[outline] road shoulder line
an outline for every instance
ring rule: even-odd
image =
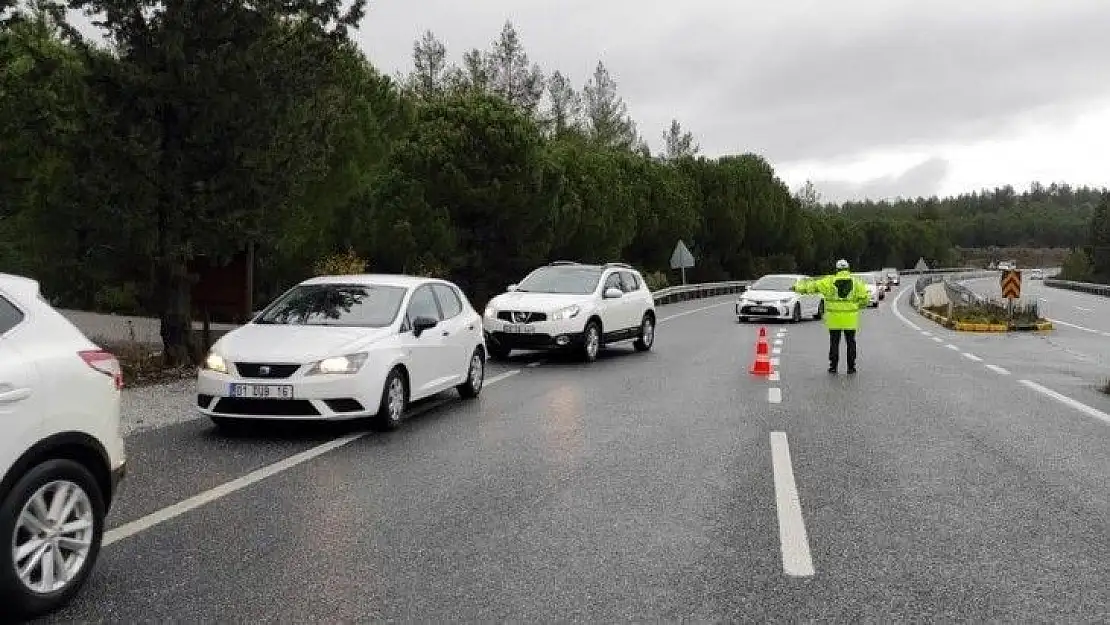
[[[789,576],[802,577],[814,576],[815,572],[791,461],[787,437],[784,432],[770,432],[770,439],[778,521],[784,573]]]

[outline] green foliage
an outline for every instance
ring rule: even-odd
[[[1059,279],[1081,282],[1087,282],[1093,279],[1093,266],[1090,258],[1084,249],[1079,248],[1072,251],[1065,259],[1059,275]]]
[[[358,256],[353,249],[348,248],[345,252],[327,255],[316,262],[313,269],[316,276],[337,275],[352,275],[364,273],[367,265],[366,261]]]

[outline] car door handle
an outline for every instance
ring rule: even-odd
[[[30,388],[18,388],[0,392],[0,403],[13,403],[24,400],[31,396],[32,392]],[[0,388],[4,388],[1,385]]]

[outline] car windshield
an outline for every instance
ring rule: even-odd
[[[875,284],[875,276],[871,274],[855,274],[856,277],[869,284]]]
[[[764,276],[751,285],[750,290],[757,291],[790,291],[797,281],[796,277],[786,276]]]
[[[596,288],[602,274],[602,269],[594,267],[586,267],[565,266],[561,267],[542,267],[529,274],[517,287],[516,291],[527,292],[565,294],[586,294],[593,293]]]
[[[325,284],[298,285],[268,307],[255,323],[260,324],[353,327],[388,327],[397,316],[406,291],[404,287],[372,285]]]

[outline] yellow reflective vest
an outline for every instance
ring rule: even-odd
[[[798,282],[794,287],[794,291],[801,294],[819,294],[823,296],[825,304],[825,312],[824,317],[827,328],[831,330],[857,330],[859,326],[859,310],[868,306],[870,302],[870,294],[866,285],[863,281],[853,276],[850,270],[842,270],[833,275]]]

